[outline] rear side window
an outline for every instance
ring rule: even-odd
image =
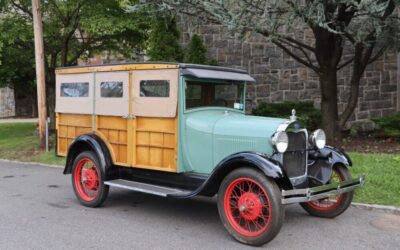
[[[119,98],[123,97],[123,82],[121,81],[108,81],[104,82],[101,82],[101,97],[115,98]]]
[[[167,80],[144,80],[140,81],[140,96],[143,97],[169,97],[170,87],[170,82]]]
[[[61,83],[61,89],[60,94],[61,92],[61,97],[88,97],[89,91],[89,83],[87,82],[72,82],[68,83]]]

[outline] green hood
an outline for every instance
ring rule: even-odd
[[[212,156],[210,155],[213,160],[211,165],[215,166],[224,158],[237,152],[252,151],[269,154],[273,154],[273,147],[271,141],[271,137],[277,130],[279,126],[288,120],[284,119],[261,117],[246,115],[242,113],[234,111],[226,111],[219,109],[212,110],[208,109],[195,111],[185,114],[185,129],[187,137],[187,147],[191,160],[200,156],[203,160],[208,155],[207,151],[211,152]]]

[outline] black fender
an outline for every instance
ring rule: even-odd
[[[329,182],[332,170],[333,167],[338,164],[342,165],[346,167],[352,166],[352,162],[350,158],[347,154],[340,150],[336,148],[330,146],[326,146],[322,149],[318,150],[313,150],[309,151],[308,156],[309,161],[308,164],[308,175],[316,181],[315,185],[325,184]]]
[[[75,159],[81,152],[86,151],[93,151],[97,156],[99,160],[100,166],[106,174],[108,167],[112,166],[112,159],[108,149],[106,145],[98,135],[92,134],[83,134],[73,140],[73,141],[69,147],[64,170],[63,174],[71,174],[72,170],[72,166]]]
[[[225,176],[235,169],[242,167],[249,167],[254,168],[262,172],[267,176],[275,180],[278,185],[281,189],[289,189],[293,188],[293,187],[286,173],[279,162],[273,159],[268,155],[256,152],[239,152],[226,157],[215,167],[211,174],[207,179],[201,186],[191,193],[184,196],[172,196],[175,198],[188,198],[197,195],[202,195],[211,196],[217,193],[220,185]]]

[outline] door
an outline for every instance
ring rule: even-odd
[[[132,166],[140,168],[172,172],[178,172],[177,164],[178,124],[177,106],[178,100],[178,77],[179,73],[178,69],[156,69],[152,70],[137,70],[132,72],[132,113],[134,117],[133,123],[131,127],[131,141],[133,146],[131,150],[132,160]]]
[[[100,72],[94,73],[95,85],[94,90],[95,94],[94,103],[94,114],[93,119],[94,121],[96,134],[101,137],[108,147],[113,158],[113,162],[118,165],[125,166],[131,166],[131,160],[129,154],[129,148],[132,147],[129,143],[130,132],[129,127],[131,123],[131,110],[130,75],[131,73],[127,71],[123,72],[113,71],[115,72]]]

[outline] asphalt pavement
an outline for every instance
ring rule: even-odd
[[[0,161],[0,249],[147,249],[252,249],[233,240],[224,229],[219,219],[215,199],[201,197],[188,200],[174,200],[112,188],[108,199],[103,207],[94,209],[83,207],[76,200],[71,186],[70,175],[64,176],[61,169],[34,165],[25,165]],[[282,229],[276,238],[261,249],[400,249],[400,216],[374,211],[368,211],[352,207],[342,215],[334,219],[315,218],[308,215],[297,205],[286,206],[286,215]]]

